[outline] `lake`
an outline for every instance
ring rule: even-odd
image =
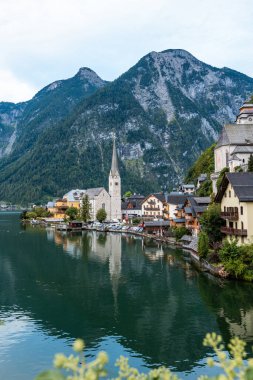
[[[181,250],[159,245],[154,242],[116,233],[85,232],[68,234],[49,229],[20,225],[18,213],[0,213],[0,318],[4,323],[0,328],[0,379],[32,380],[36,374],[45,369],[51,368],[54,354],[58,352],[70,353],[73,341],[79,337],[86,341],[86,355],[90,360],[101,350],[106,350],[110,357],[109,376],[115,376],[114,360],[122,354],[130,358],[130,364],[144,371],[159,365],[167,366],[180,375],[182,379],[194,379],[201,373],[212,373],[206,366],[206,357],[213,355],[209,348],[203,347],[202,342],[206,333],[214,331],[223,335],[226,342],[235,334],[246,340],[250,348],[253,342],[253,284],[221,280],[200,272],[192,265],[187,254]]]

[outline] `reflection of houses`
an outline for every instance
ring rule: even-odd
[[[247,168],[248,160],[251,154],[253,154],[253,104],[245,103],[242,106],[234,124],[228,124],[224,126],[214,151],[215,159],[215,173],[212,174],[213,185],[213,189],[215,193],[217,192],[216,183],[218,177],[221,170],[228,166],[230,172],[234,172],[237,167],[241,167],[245,171]]]
[[[164,214],[164,208],[166,204],[165,195],[162,193],[154,193],[149,195],[143,200],[142,205],[142,216],[145,218],[151,218],[149,219],[159,218],[157,219],[163,218]]]
[[[253,233],[253,173],[247,173],[226,173],[223,178],[221,185],[216,196],[215,201],[221,203],[221,215],[226,221],[226,226],[221,227],[222,232],[227,235],[229,240],[236,238],[239,244],[252,243]]]
[[[142,201],[146,198],[142,195],[138,194],[135,194],[130,197],[129,197],[123,202],[122,203],[122,218],[127,220],[135,217],[142,217]]]

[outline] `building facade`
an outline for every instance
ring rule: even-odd
[[[239,245],[253,243],[253,173],[247,173],[225,173],[221,185],[215,198],[215,202],[220,203],[221,205],[221,216],[226,221],[226,225],[221,228],[222,233],[230,240],[237,239]]]
[[[215,172],[211,176],[213,184],[213,192],[217,194],[216,182],[222,169],[228,167],[230,172],[235,172],[240,167],[243,171],[247,170],[248,159],[253,152],[253,104],[245,102],[241,108],[234,124],[228,124],[224,126],[214,151],[215,167]]]
[[[115,138],[114,137],[113,144],[113,148],[112,161],[111,168],[109,176],[109,194],[111,198],[111,207],[110,211],[111,219],[114,220],[121,220],[122,217],[121,212],[121,179],[119,171],[117,155],[115,140]]]

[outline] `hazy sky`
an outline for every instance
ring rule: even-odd
[[[83,66],[92,67],[103,79],[113,80],[137,62],[141,57],[151,51],[160,51],[172,48],[186,49],[198,58],[209,64],[219,67],[227,66],[253,77],[253,0],[247,0],[182,0],[178,1],[174,0],[0,0],[0,101],[20,101],[29,99],[42,87],[56,80],[71,77]]]

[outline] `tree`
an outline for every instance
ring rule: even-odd
[[[82,200],[82,204],[80,212],[81,219],[85,222],[87,223],[91,218],[91,207],[88,195],[86,194]]]
[[[207,233],[202,231],[202,232],[199,233],[198,240],[198,251],[199,257],[203,258],[207,257],[209,249],[209,241]]]
[[[203,213],[200,219],[200,222],[202,230],[208,235],[209,242],[212,246],[214,242],[216,242],[223,240],[222,239],[221,226],[224,226],[224,222],[220,215],[220,205],[214,203],[209,205],[208,209]]]
[[[223,168],[220,172],[220,173],[216,183],[217,190],[219,190],[219,188],[221,184],[223,177],[226,172],[229,172],[229,169],[230,168],[227,167]]]
[[[69,207],[66,211],[66,215],[68,216],[70,220],[73,220],[77,218],[78,214],[78,209],[75,207]]]
[[[253,158],[252,154],[251,154],[248,160],[248,172],[253,172]]]
[[[178,241],[185,235],[189,235],[191,234],[189,230],[189,229],[185,228],[187,227],[181,226],[183,227],[173,227],[173,232],[176,239],[176,241]]]
[[[127,198],[131,197],[132,193],[131,191],[126,191],[123,197],[124,199]]]
[[[101,208],[97,211],[96,218],[101,224],[106,219],[107,215],[106,211],[102,208]]]

